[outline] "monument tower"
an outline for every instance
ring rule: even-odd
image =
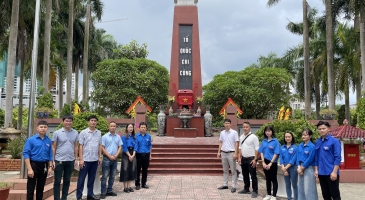
[[[200,49],[199,35],[198,16],[198,10],[197,6],[198,0],[174,0],[175,3],[174,12],[172,40],[170,71],[169,96],[176,96],[179,89],[180,90],[192,90],[193,92],[194,99],[199,96],[202,96],[202,81],[201,72]],[[195,110],[197,105],[192,105]]]

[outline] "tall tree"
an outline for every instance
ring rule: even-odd
[[[92,10],[95,14],[96,17],[100,22],[103,11],[103,3],[99,0],[88,0],[87,3],[85,27],[84,47],[83,60],[83,103],[87,103],[88,101],[89,93],[89,89],[88,85],[89,81],[89,68],[88,64],[89,56],[89,42],[90,30],[91,16],[91,12]]]
[[[19,10],[19,1],[21,0],[13,0],[12,7],[11,17],[10,32],[9,40],[8,55],[8,63],[6,81],[6,88],[5,117],[4,126],[7,128],[12,121],[13,95],[14,85],[14,72],[16,64],[16,54],[17,40],[18,32]]]
[[[311,114],[310,92],[310,81],[309,83],[310,77],[309,54],[309,38],[308,17],[308,5],[306,1],[307,0],[302,0],[303,14],[303,38],[304,58],[304,74],[305,88],[304,86],[305,92],[304,98],[305,102],[305,114],[307,120]],[[267,6],[272,6],[277,3],[281,0],[268,0]]]
[[[72,73],[73,49],[74,39],[73,41],[74,15],[74,0],[69,0],[69,10],[68,29],[68,34],[67,53],[67,80],[66,98],[66,102],[67,104],[71,103],[71,91],[72,77]],[[77,83],[75,81],[75,88],[77,87]]]
[[[46,0],[46,9],[45,22],[44,41],[44,46],[43,65],[43,80],[42,78],[43,92],[44,94],[48,93],[49,89],[49,75],[50,65],[49,67],[50,61],[50,51],[51,35],[51,31],[52,11],[52,0]]]
[[[333,26],[332,5],[332,0],[325,0],[326,14],[326,37],[327,57],[327,63],[328,93],[328,97],[329,109],[331,110],[335,110],[335,83],[334,68],[334,64],[333,43]]]

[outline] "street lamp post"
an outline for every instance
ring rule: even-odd
[[[28,120],[28,125],[27,138],[31,137],[33,131],[34,121],[34,117],[33,112],[34,114],[35,100],[35,96],[36,90],[35,92],[36,84],[36,75],[37,61],[38,53],[39,25],[40,5],[40,0],[36,0],[35,18],[34,33],[32,56],[31,80],[30,95],[29,107]],[[27,178],[26,167],[24,162],[24,158],[22,155],[21,163],[20,178],[24,178],[23,179]]]

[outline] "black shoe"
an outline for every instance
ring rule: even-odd
[[[231,193],[235,193],[236,192],[236,188],[231,188]]]
[[[219,190],[226,189],[228,189],[228,186],[222,186],[218,187]]]
[[[140,186],[136,186],[135,188],[136,190],[140,190]]]
[[[242,189],[244,190],[242,190],[237,193],[242,194],[250,194],[252,193],[248,190]]]
[[[97,198],[94,194],[93,196],[87,196],[87,200],[99,200],[101,199]]]
[[[130,192],[128,188],[126,188],[123,190],[125,193],[129,193]]]
[[[150,187],[147,185],[142,185],[142,188],[148,189]]]
[[[251,198],[257,198],[258,194],[257,192],[253,192],[251,196]]]
[[[130,192],[134,192],[133,188],[130,187],[128,188]]]
[[[106,194],[101,194],[100,197],[100,199],[105,199],[106,198]]]
[[[107,191],[106,196],[116,196],[118,195],[114,192],[108,192]]]

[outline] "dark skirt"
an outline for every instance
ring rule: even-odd
[[[137,166],[137,160],[135,156],[132,162],[129,161],[129,158],[127,154],[123,152],[122,156],[120,172],[120,177],[119,181],[121,182],[132,181],[136,180],[137,174],[137,170],[136,172]],[[130,156],[131,155],[133,155],[133,149],[129,149]]]

